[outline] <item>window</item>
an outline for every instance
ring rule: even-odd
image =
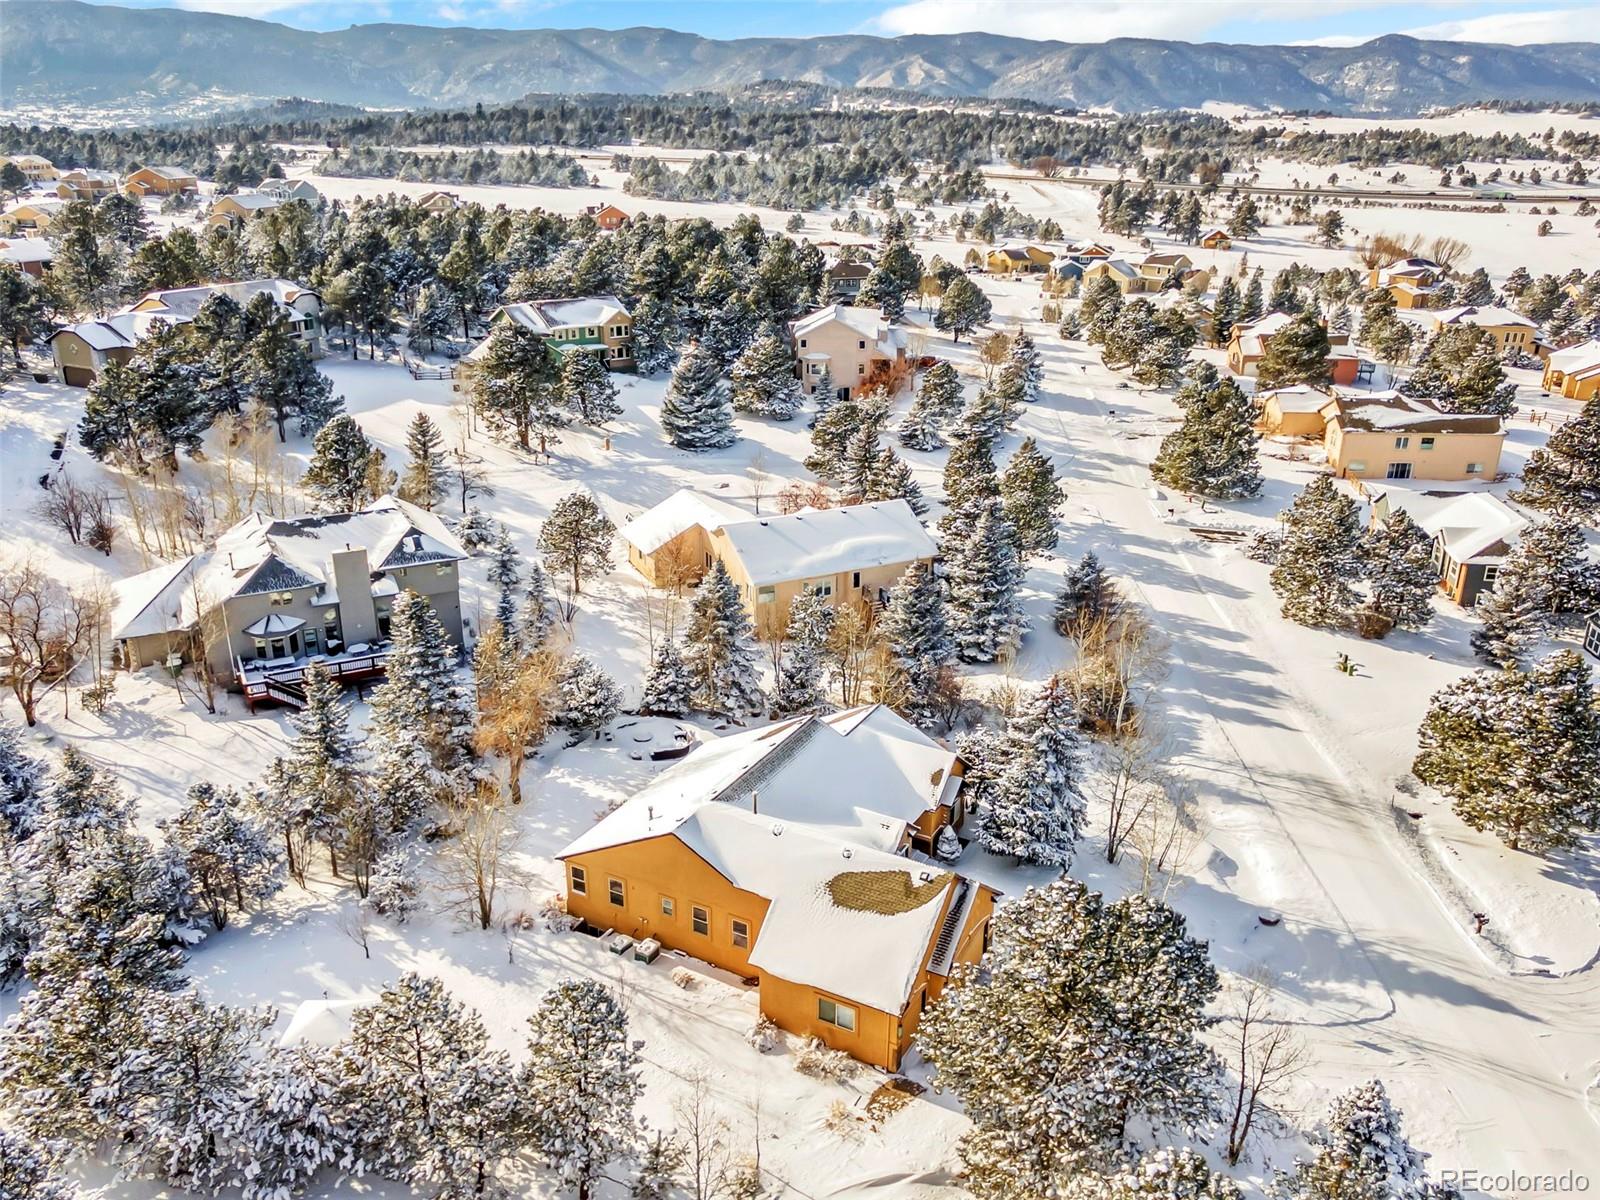
[[[805,591],[826,599],[831,597],[833,593],[832,580],[818,580],[809,582],[803,585]]]
[[[1497,565],[1488,565],[1484,567],[1483,578],[1483,583],[1486,588],[1492,586],[1498,578],[1499,568]]]
[[[1412,465],[1406,461],[1388,464],[1386,477],[1390,479],[1406,479],[1411,477],[1412,471]]]
[[[612,905],[620,907],[625,905],[625,889],[623,881],[615,878],[608,878],[608,900]]]
[[[825,1023],[833,1025],[842,1030],[854,1032],[856,1028],[856,1011],[853,1007],[826,998],[818,997],[818,1018]]]
[[[1435,438],[1431,437],[1422,437],[1420,444],[1420,448],[1424,451],[1428,451],[1435,448]]]
[[[748,949],[750,944],[750,925],[746,920],[734,917],[730,923],[732,944],[738,948]]]
[[[807,370],[809,374],[816,376],[822,374],[822,364],[815,362],[807,363]]]
[[[1366,471],[1367,465],[1364,460],[1352,460],[1348,465],[1347,472],[1359,474]]]
[[[703,936],[709,936],[709,909],[699,905],[693,905],[691,909],[691,920],[693,932]]]
[[[758,589],[757,598],[758,604],[769,604],[775,601],[775,586],[763,586]]]
[[[799,342],[799,346],[803,349],[806,348],[808,344],[807,339],[802,338]]]
[[[569,867],[570,890],[575,894],[587,895],[586,871],[583,867],[574,865]]]
[[[1585,633],[1584,646],[1587,652],[1600,659],[1600,621],[1591,621],[1588,625]]]
[[[316,629],[308,627],[304,632],[304,640],[305,650],[308,655],[319,653],[320,649],[319,642],[319,635]]]
[[[861,584],[861,574],[858,570],[852,573],[852,587],[856,588],[860,588]]]
[[[858,340],[858,349],[864,350],[866,346],[865,340]]]
[[[267,651],[268,649],[266,639],[256,638],[254,641],[254,652],[256,658],[266,658],[268,655]]]
[[[1470,462],[1466,466],[1465,473],[1469,475],[1481,474],[1484,468],[1482,463]]]
[[[598,336],[598,327],[586,327],[586,336],[593,338],[594,337]]]
[[[866,365],[858,362],[858,376],[864,376],[866,372]]]
[[[1409,436],[1397,436],[1394,440],[1394,448],[1399,449],[1409,448],[1410,440]]]
[[[674,898],[664,895],[660,897],[660,908],[661,914],[665,917],[671,918],[675,916],[675,903]]]

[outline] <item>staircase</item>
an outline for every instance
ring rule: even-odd
[[[279,702],[297,709],[305,708],[306,694],[302,685],[267,678],[262,682],[266,695]]]
[[[939,932],[929,964],[929,970],[941,975],[947,974],[957,938],[966,915],[968,897],[973,885],[966,877],[958,877],[954,894]]]

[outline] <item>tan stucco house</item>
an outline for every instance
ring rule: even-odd
[[[1325,420],[1321,412],[1331,396],[1329,392],[1304,384],[1256,392],[1255,400],[1260,409],[1259,425],[1263,432],[1280,436],[1321,438],[1325,431]]]
[[[1321,409],[1325,423],[1324,446],[1330,468],[1339,477],[1361,479],[1493,480],[1497,475],[1505,435],[1498,416],[1445,413],[1425,401],[1393,391],[1366,393],[1335,393]]]
[[[7,165],[16,165],[32,184],[51,182],[59,178],[60,172],[49,160],[37,155],[27,154],[0,156],[0,169]]]
[[[1427,319],[1431,330],[1436,333],[1448,327],[1471,326],[1487,332],[1493,337],[1497,348],[1502,353],[1513,346],[1530,355],[1534,351],[1537,331],[1536,323],[1514,310],[1499,306],[1461,306],[1429,312]]]
[[[1034,245],[1009,245],[990,250],[985,257],[985,268],[993,274],[1006,275],[1024,273],[1041,273],[1047,269],[1056,256],[1052,252]]]
[[[1541,385],[1545,391],[1557,393],[1568,399],[1587,401],[1600,395],[1600,339],[1591,339],[1584,343],[1551,353],[1546,361]]]
[[[1432,307],[1440,285],[1448,274],[1441,265],[1429,259],[1413,257],[1396,261],[1385,267],[1371,270],[1368,275],[1368,287],[1373,290],[1382,289],[1389,291],[1399,309],[1423,309]]]
[[[273,194],[260,191],[247,191],[221,197],[212,204],[207,219],[208,227],[237,229],[254,219],[281,206],[283,201]]]
[[[788,324],[803,392],[812,396],[825,369],[830,376],[839,398],[846,398],[891,376],[906,363],[906,331],[874,308],[833,304]]]
[[[53,199],[30,199],[21,202],[0,214],[0,233],[7,236],[18,235],[43,234],[48,231],[52,222],[66,207],[66,200]]]
[[[95,202],[118,191],[118,180],[115,174],[104,171],[78,168],[62,172],[57,181],[56,193],[59,198],[66,201],[83,200]]]

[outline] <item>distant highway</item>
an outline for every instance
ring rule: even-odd
[[[1245,193],[1274,196],[1316,195],[1329,198],[1468,203],[1534,203],[1543,204],[1588,199],[1600,201],[1600,188],[1584,186],[1576,192],[1559,194],[1549,191],[1513,193],[1505,197],[1483,197],[1455,192],[1357,189],[1332,185],[1317,185],[1301,188],[1255,184],[1225,184],[1218,187],[1219,192],[1239,191]],[[1099,189],[1115,181],[1113,177],[1061,176],[1049,177],[1033,172],[985,170],[983,175],[990,180],[1010,180],[1035,184],[1052,183]],[[1151,181],[1157,190],[1200,191],[1204,185],[1183,181]],[[1130,176],[1126,182],[1135,187],[1144,181]]]

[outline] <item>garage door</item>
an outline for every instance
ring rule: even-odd
[[[64,368],[65,382],[69,385],[79,387],[88,387],[94,380],[95,374],[90,368],[68,366]]]

